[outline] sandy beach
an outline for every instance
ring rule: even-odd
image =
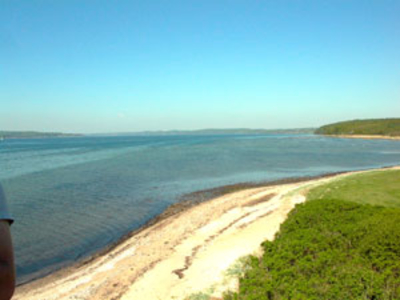
[[[381,139],[388,140],[400,140],[400,137],[398,136],[394,136],[376,135],[325,135],[323,136],[329,137],[340,138],[359,139],[368,139],[372,140],[374,139],[378,139],[383,140]]]
[[[334,176],[293,183],[271,186],[250,188],[224,195],[200,204],[163,219],[126,239],[109,251],[82,265],[72,267],[19,287],[13,299],[20,300],[32,299],[39,300],[74,299],[138,299],[153,300],[184,299],[195,293],[206,292],[216,299],[221,299],[222,292],[227,289],[236,289],[237,279],[228,272],[242,256],[259,253],[261,243],[265,240],[272,240],[280,225],[295,205],[305,201],[309,188],[355,173],[351,172]]]

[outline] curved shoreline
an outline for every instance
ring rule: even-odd
[[[336,138],[358,139],[362,139],[373,140],[377,139],[380,140],[400,140],[400,136],[395,136],[375,135],[357,135],[335,134],[321,134],[322,136]]]
[[[339,172],[325,173],[320,175],[310,176],[290,177],[271,181],[251,182],[244,182],[197,191],[182,195],[179,202],[170,205],[162,212],[149,220],[143,225],[136,229],[130,231],[105,247],[96,251],[92,254],[86,255],[71,263],[61,263],[59,267],[48,270],[44,270],[41,272],[37,272],[38,276],[32,276],[28,279],[17,284],[17,287],[33,284],[38,281],[46,280],[47,277],[53,277],[58,278],[63,276],[82,266],[90,263],[94,260],[105,255],[117,247],[128,239],[140,233],[150,227],[155,225],[165,219],[171,217],[187,210],[200,204],[224,195],[252,188],[274,186],[285,184],[296,183],[335,176],[340,174],[349,173],[346,171]]]
[[[194,228],[190,218],[185,225],[175,224],[180,219],[185,220],[191,213],[194,217],[197,211],[204,210],[211,214],[214,210],[208,211],[208,207],[213,207],[217,210],[220,206],[218,202],[225,203],[230,209],[234,208],[233,198],[241,196],[241,201],[252,201],[254,207],[265,204],[251,199],[255,193],[263,193],[267,191],[271,195],[271,189],[297,189],[302,186],[306,186],[313,183],[351,174],[355,171],[320,175],[315,177],[306,177],[285,179],[273,182],[231,185],[205,191],[209,198],[198,197],[197,192],[187,195],[188,200],[175,204],[166,209],[162,214],[151,220],[144,226],[126,235],[116,242],[92,256],[47,276],[22,285],[18,287],[15,299],[72,299],[75,290],[79,290],[80,295],[87,291],[86,296],[82,296],[78,299],[108,299],[112,293],[118,299],[128,290],[130,286],[150,270],[173,255],[180,244],[196,234],[199,229],[209,223],[199,219],[199,227]],[[146,241],[148,238],[162,234],[166,235],[170,233],[172,224],[180,229],[183,236],[175,236],[171,244],[164,244],[160,249],[165,252],[162,257],[157,257],[157,240]],[[100,275],[111,270],[117,273],[120,278],[113,283],[103,280]],[[122,271],[115,265],[122,265],[125,270],[127,265],[136,266],[138,262],[142,264],[140,270]],[[60,286],[64,286],[64,294],[59,294],[54,298],[48,298],[40,296],[42,292],[48,295],[56,293]],[[137,248],[147,241],[150,247],[143,246],[141,252]],[[143,261],[137,258],[130,258],[137,254],[141,253]],[[96,280],[101,288],[95,287]],[[178,268],[176,276],[180,277]],[[275,205],[282,205],[278,201]],[[130,273],[122,275],[125,271]],[[227,200],[232,202],[228,205]],[[211,222],[216,220],[207,220]]]

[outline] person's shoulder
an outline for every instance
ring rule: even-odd
[[[10,214],[7,206],[6,197],[3,189],[0,183],[0,220],[4,220],[8,222],[10,224],[12,224],[14,220]]]

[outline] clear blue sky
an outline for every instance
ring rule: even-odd
[[[358,118],[399,117],[400,111],[400,1],[336,0],[253,1],[249,0],[148,1],[22,0],[0,0],[0,129],[78,132],[112,132],[165,129],[228,128],[240,127],[255,128],[283,128],[317,126],[335,121]]]

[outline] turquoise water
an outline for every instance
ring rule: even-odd
[[[308,135],[287,135],[245,136],[206,136],[90,137],[51,139],[34,139],[6,140],[0,143],[0,179],[7,195],[10,208],[16,220],[12,228],[16,254],[18,279],[20,283],[44,274],[89,255],[117,240],[126,233],[139,227],[190,192],[241,182],[271,181],[284,178],[315,175],[332,172],[388,166],[400,163],[400,141],[378,140],[337,139]]]

